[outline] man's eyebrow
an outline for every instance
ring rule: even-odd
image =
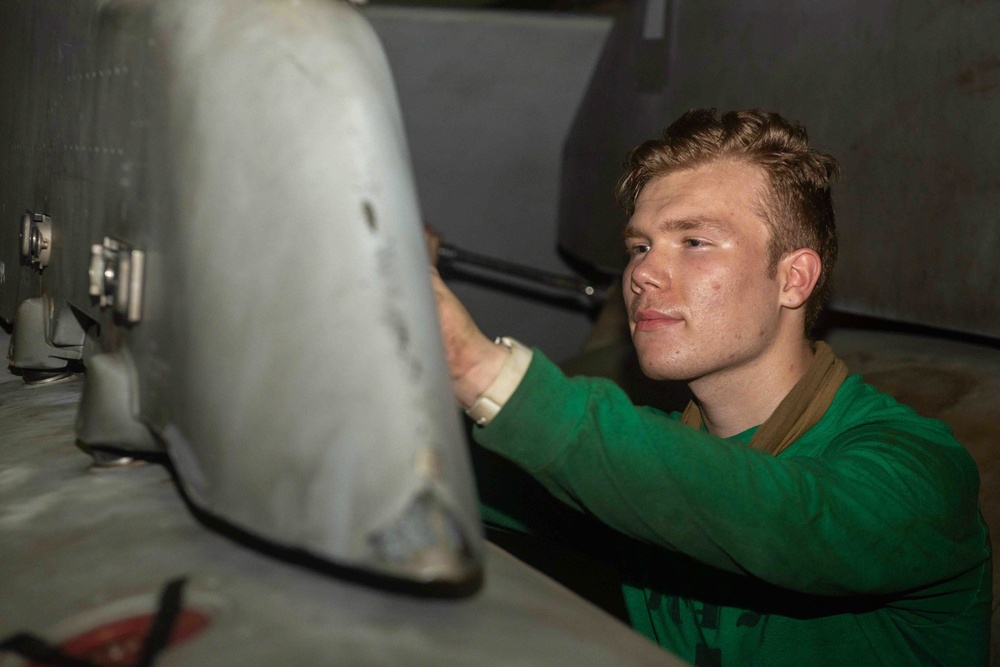
[[[692,216],[694,217],[674,218],[659,222],[656,226],[657,231],[673,232],[678,231],[716,231],[727,232],[732,230],[730,225],[716,218],[705,216]],[[637,231],[630,221],[623,231],[623,238],[627,240],[643,236],[643,234]]]
[[[632,224],[628,223],[625,227],[622,234],[623,240],[627,241],[631,239],[637,238],[642,235],[640,235]]]

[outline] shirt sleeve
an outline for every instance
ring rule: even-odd
[[[591,378],[568,378],[537,349],[523,381],[490,427],[474,430],[478,443],[516,462],[563,502],[636,539],[689,555],[711,566],[752,576],[793,590],[824,595],[884,595],[928,587],[981,565],[986,554],[977,502],[978,476],[970,458],[957,443],[940,444],[944,431],[892,423],[852,428],[836,435],[822,456],[794,456],[794,446],[778,458],[685,426],[672,416],[650,408],[637,408],[614,382]]]

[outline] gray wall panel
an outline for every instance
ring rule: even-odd
[[[709,2],[669,1],[670,44],[665,86],[657,101],[665,124],[691,108],[714,107],[723,110],[758,107],[776,111],[807,126],[813,143],[842,161],[843,178],[834,188],[842,250],[833,283],[833,306],[850,312],[1000,337],[1000,278],[996,249],[1000,234],[1000,156],[996,128],[1000,110],[1000,62],[995,41],[1000,28],[1000,3],[947,0],[916,3],[903,0],[774,3],[755,0]],[[572,138],[569,152],[595,167],[569,165],[590,176],[598,169],[605,183],[600,186],[583,178],[563,186],[592,205],[574,207],[576,214],[563,222],[564,244],[597,265],[622,264],[600,216],[601,190],[612,185],[633,139],[628,134],[644,117],[633,112],[644,101],[642,95],[589,96],[588,121]],[[578,147],[593,144],[592,134],[609,132],[601,116],[634,119],[617,133],[618,149],[588,154]],[[628,42],[614,68],[600,67],[594,85],[598,91],[622,84],[617,69],[635,67],[636,42]],[[601,240],[598,244],[578,242],[581,238]],[[614,31],[628,41],[627,31]]]
[[[556,240],[560,161],[564,140],[611,23],[603,18],[480,11],[423,10],[371,7],[364,10],[382,40],[392,67],[407,129],[424,219],[457,246],[556,272],[570,272],[557,253]],[[559,361],[579,351],[591,325],[585,314],[466,283],[451,283],[487,335],[512,335],[539,347]]]
[[[842,160],[843,180],[835,189],[842,254],[834,282],[834,304],[844,310],[1000,337],[1000,275],[996,260],[1000,220],[1000,165],[996,129],[1000,106],[995,35],[1000,31],[1000,4],[953,2],[914,3],[885,1],[840,3],[836,8],[819,3],[772,4],[759,2],[683,3],[672,111],[705,105],[723,108],[759,106],[777,109],[807,125],[815,142]]]

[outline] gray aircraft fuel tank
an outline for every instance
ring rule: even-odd
[[[4,211],[26,209],[21,240],[40,235],[48,257],[19,263],[13,225],[7,227],[4,261],[11,274],[33,273],[39,289],[26,288],[32,279],[5,283],[3,315],[15,321],[12,366],[27,371],[52,370],[75,356],[90,372],[79,418],[79,439],[90,447],[134,451],[166,449],[192,502],[260,536],[347,565],[416,580],[462,583],[477,578],[482,547],[461,427],[452,405],[428,282],[417,279],[426,268],[419,211],[392,80],[378,41],[364,19],[348,3],[103,3],[28,3],[10,8],[7,24],[34,27],[5,41],[10,101],[37,109],[9,129],[16,137],[31,137],[6,162]],[[47,230],[28,217],[45,215]],[[35,352],[31,340],[52,342]]]

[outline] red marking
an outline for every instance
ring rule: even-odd
[[[102,667],[128,667],[137,663],[145,640],[154,617],[150,614],[120,620],[92,629],[63,642],[58,647],[60,651],[69,656],[88,661]],[[167,646],[172,646],[183,642],[202,632],[210,623],[210,617],[203,612],[191,610],[181,610],[176,619]],[[32,662],[28,667],[44,667],[42,664]]]

